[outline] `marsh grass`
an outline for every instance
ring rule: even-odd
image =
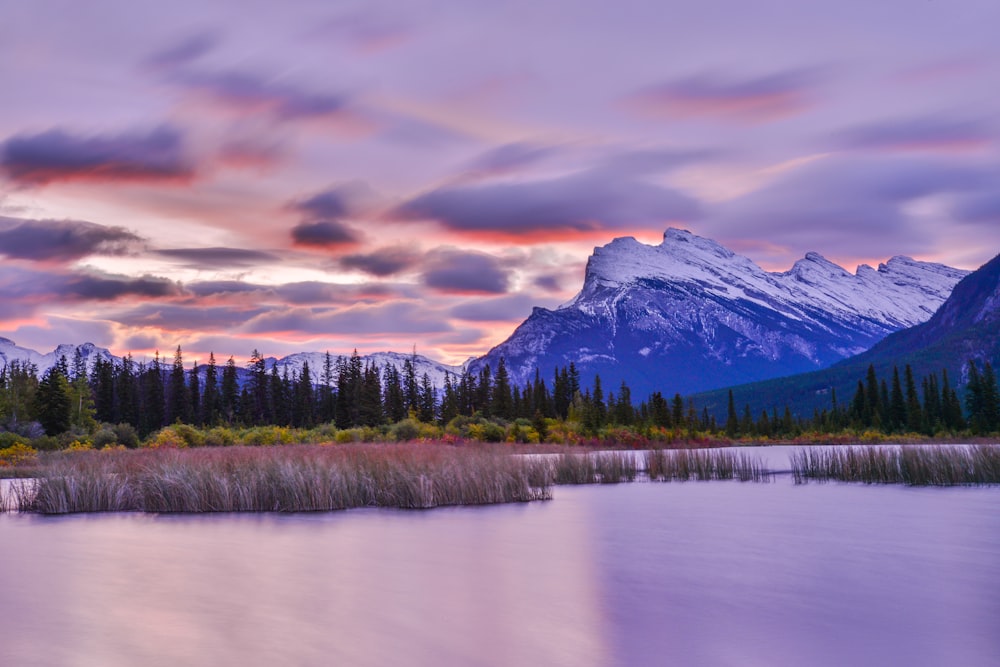
[[[729,480],[736,479],[741,481],[766,482],[772,481],[773,475],[766,467],[761,459],[746,452],[729,449],[712,449],[692,450],[688,449],[670,450],[657,449],[646,452],[646,469],[651,481],[692,480]]]
[[[634,481],[639,473],[639,468],[635,457],[628,453],[615,451],[611,452],[575,453],[564,453],[557,456],[551,467],[551,475],[554,483],[560,485],[592,484],[596,483],[613,484]]]
[[[330,447],[304,445],[284,448],[231,447],[223,449],[78,452],[52,461],[27,493],[18,493],[13,500],[18,511],[51,514],[110,511],[189,512],[269,511],[278,512],[337,510],[358,507],[427,508],[439,506],[522,502],[551,498],[550,475],[542,464],[494,450],[422,445],[353,445]]]
[[[903,484],[915,486],[1000,485],[1000,447],[988,445],[964,446],[842,447],[818,449],[804,448],[792,453],[790,457],[795,484],[801,484],[811,481],[826,481],[830,480],[874,484]]]

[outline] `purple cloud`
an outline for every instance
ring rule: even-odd
[[[121,227],[108,227],[85,221],[65,220],[34,220],[0,217],[0,254],[10,258],[40,261],[54,261],[69,262],[92,254],[113,255],[125,254],[135,244],[142,240],[139,236]]]
[[[480,155],[470,163],[469,168],[474,171],[495,174],[508,173],[539,162],[550,156],[556,151],[555,147],[527,142],[515,142],[502,145],[492,149]]]
[[[189,36],[151,55],[146,61],[149,66],[156,68],[172,68],[186,64],[201,57],[215,48],[219,40],[216,35],[209,33],[202,33]]]
[[[451,249],[438,249],[427,254],[422,275],[424,284],[439,291],[451,293],[467,293],[500,294],[507,292],[509,282],[509,274],[502,266],[498,259],[484,253]]]
[[[59,181],[190,181],[194,176],[194,169],[184,154],[183,138],[179,131],[169,126],[164,126],[148,132],[80,137],[55,129],[40,134],[15,136],[0,145],[0,170],[12,181],[28,185],[43,185]]]
[[[241,330],[247,333],[260,334],[273,334],[281,332],[295,332],[301,334],[327,335],[331,332],[342,334],[356,334],[435,333],[451,331],[452,327],[445,319],[424,304],[398,301],[381,304],[358,306],[341,309],[305,308],[275,309],[252,319]]]
[[[518,320],[522,320],[531,314],[533,307],[541,305],[535,296],[524,294],[511,294],[502,297],[487,299],[481,299],[460,304],[454,307],[449,311],[452,316],[459,319],[476,322],[492,322]]]
[[[95,275],[82,274],[65,278],[60,288],[60,297],[70,296],[78,299],[103,301],[114,300],[123,296],[138,296],[152,298],[160,298],[181,295],[182,290],[179,284],[164,278],[146,275],[138,277],[131,277],[115,275]]]
[[[322,219],[339,218],[348,215],[351,209],[349,202],[349,191],[344,187],[335,187],[312,196],[304,200],[294,203],[291,207],[305,215],[308,219]]]
[[[929,151],[952,152],[980,148],[995,140],[995,132],[991,125],[980,120],[947,118],[942,116],[922,116],[863,125],[843,131],[836,138],[836,145],[842,148],[887,151]]]
[[[593,170],[555,179],[529,182],[447,186],[417,197],[397,208],[393,215],[403,220],[435,220],[452,230],[495,233],[510,236],[518,236],[640,227],[660,227],[667,221],[687,221],[700,216],[700,206],[694,199],[671,189],[607,170]]]
[[[290,121],[342,114],[346,109],[348,100],[345,95],[311,92],[290,84],[266,81],[253,74],[241,72],[208,72],[178,71],[169,76],[169,81],[193,92],[202,94],[222,105],[240,112],[265,112],[281,120]]]
[[[826,77],[818,70],[793,70],[750,78],[729,77],[712,74],[693,76],[649,87],[633,95],[629,101],[640,111],[679,118],[708,117],[744,123],[763,123],[802,113],[813,104],[816,84]]]
[[[208,248],[194,248],[162,249],[154,252],[158,255],[172,259],[180,260],[191,266],[198,268],[213,267],[250,267],[267,262],[275,262],[279,260],[278,256],[268,252],[244,249],[220,247],[212,247]]]
[[[341,245],[350,245],[358,242],[359,237],[356,232],[340,222],[328,220],[313,222],[303,222],[292,228],[291,233],[294,242],[299,245],[317,247],[331,247]]]
[[[396,274],[415,265],[420,259],[419,254],[408,248],[397,246],[377,249],[368,253],[362,253],[347,255],[339,259],[338,263],[342,268],[362,271],[375,276],[384,277]]]

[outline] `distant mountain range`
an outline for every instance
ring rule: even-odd
[[[632,238],[619,238],[595,250],[588,262],[583,288],[575,298],[555,311],[539,308],[505,341],[469,366],[474,371],[503,357],[514,381],[524,383],[538,367],[548,379],[555,367],[575,363],[585,384],[599,373],[607,389],[613,390],[625,378],[635,395],[644,396],[653,391],[689,393],[819,369],[866,350],[892,332],[927,321],[968,271],[900,256],[874,268],[862,264],[854,274],[812,252],[785,272],[769,272],[717,243],[680,229],[668,229],[660,246],[645,245]]]
[[[871,350],[887,358],[927,349],[926,340],[942,340],[940,330],[962,327],[972,332],[970,340],[947,339],[947,349],[966,356],[997,323],[988,315],[999,296],[975,306],[961,301],[931,318],[969,271],[898,256],[875,268],[861,264],[853,274],[815,253],[809,253],[786,272],[770,272],[717,243],[680,229],[667,229],[660,245],[646,245],[626,236],[596,249],[587,264],[583,287],[573,299],[556,310],[536,308],[505,342],[462,366],[449,366],[420,355],[386,352],[365,356],[362,360],[402,367],[406,359],[414,359],[418,377],[426,372],[434,385],[441,388],[447,373],[476,372],[505,358],[512,381],[521,385],[533,379],[536,367],[549,382],[554,369],[574,362],[586,386],[599,374],[610,392],[624,379],[638,400],[654,391],[687,394],[823,369],[872,348],[891,333],[928,322]],[[0,338],[0,367],[16,358],[36,364],[41,374],[64,355],[71,361],[78,348],[90,367],[97,357],[114,359],[108,350],[90,344],[61,346],[44,355]],[[313,352],[267,359],[267,365],[298,372],[307,361],[315,379],[321,375],[325,353]]]
[[[879,378],[891,378],[894,365],[902,371],[908,363],[917,379],[947,369],[952,388],[967,381],[967,365],[970,360],[1000,367],[1000,254],[959,282],[948,299],[928,321],[890,335],[867,351],[820,371],[733,387],[736,406],[750,405],[754,416],[764,409],[787,406],[801,416],[810,416],[814,409],[830,408],[832,392],[836,392],[841,407],[851,400],[858,381],[864,377],[869,366],[873,365]],[[728,400],[728,389],[695,395],[695,402],[718,416],[725,413]]]

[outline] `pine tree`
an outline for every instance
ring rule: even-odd
[[[924,417],[911,367],[908,363],[905,367],[906,401],[906,427],[909,432],[914,433],[922,432],[924,429]]]
[[[335,416],[334,377],[334,368],[332,358],[328,350],[324,357],[323,371],[319,388],[317,420],[321,423],[328,423],[334,421]]]
[[[209,426],[214,426],[218,425],[221,416],[220,403],[220,395],[218,383],[218,371],[214,353],[210,352],[209,360],[206,369],[204,385],[201,398],[201,406],[200,411],[205,424]]]
[[[48,435],[56,435],[68,431],[70,427],[71,408],[72,400],[69,383],[62,367],[56,365],[49,369],[44,375],[38,386],[35,396],[35,412],[37,419]]]
[[[202,426],[204,422],[202,407],[200,380],[198,374],[197,361],[195,361],[188,375],[188,390],[187,395],[191,423],[197,426]]]
[[[901,431],[907,424],[907,404],[904,397],[897,366],[893,366],[893,373],[892,386],[888,418],[885,425],[889,431]]]
[[[725,430],[727,437],[737,437],[739,429],[739,424],[735,406],[734,397],[732,390],[729,390],[728,395],[727,414],[727,418]]]
[[[508,372],[506,366],[505,360],[502,356],[499,361],[490,397],[491,401],[490,414],[505,420],[513,419],[514,416],[510,382]]]
[[[177,422],[190,423],[190,401],[183,362],[181,347],[178,344],[174,357],[170,373],[169,384],[167,422],[172,423]]]
[[[234,425],[240,417],[239,408],[241,404],[236,365],[233,357],[229,356],[223,371],[220,393],[220,416],[229,425]]]

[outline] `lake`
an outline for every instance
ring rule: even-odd
[[[365,510],[299,515],[81,515],[62,517],[0,515],[0,666],[340,665],[819,665],[997,665],[1000,647],[1000,489],[878,487],[834,484],[795,486],[786,475],[770,485],[729,482],[638,483],[615,486],[556,487],[552,501],[520,505],[434,509],[429,511]]]

